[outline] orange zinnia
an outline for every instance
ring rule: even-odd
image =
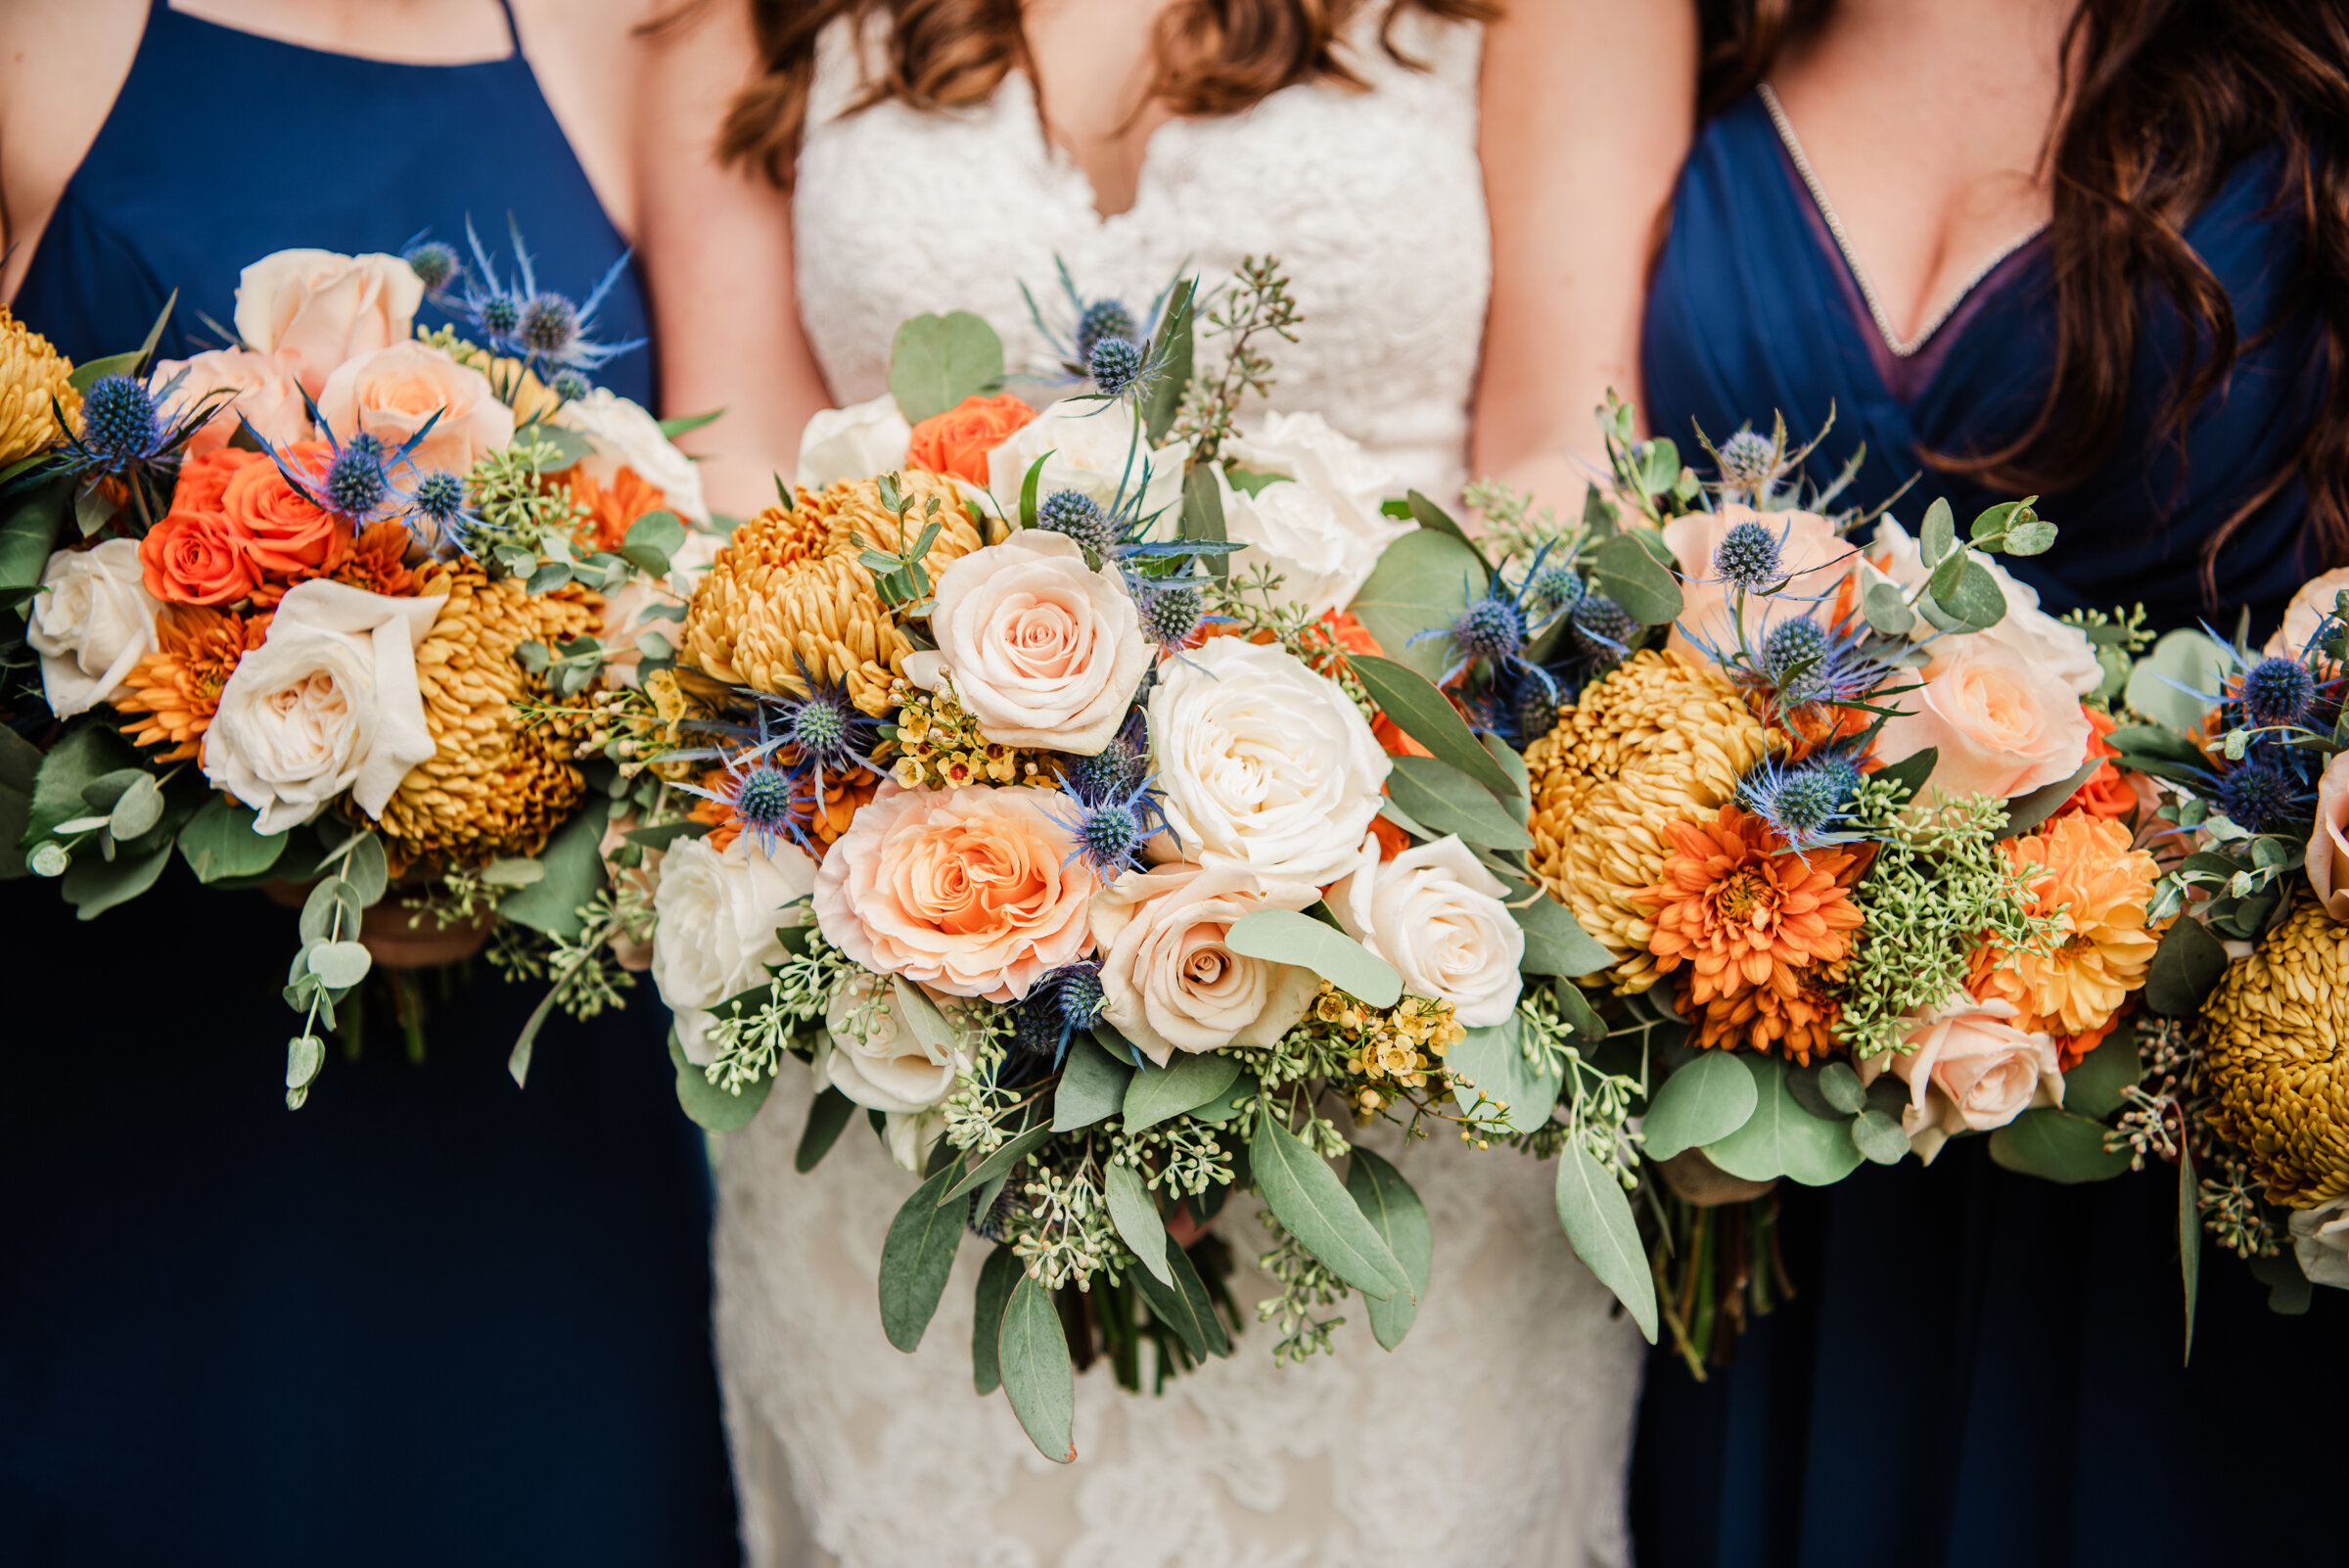
[[[568,480],[573,501],[584,512],[579,530],[584,541],[597,549],[618,552],[632,525],[646,515],[667,508],[666,493],[623,465],[606,484],[575,466]]]
[[[1789,853],[1779,836],[1761,820],[1725,804],[1711,822],[1668,822],[1664,826],[1674,845],[1658,885],[1640,890],[1638,899],[1659,908],[1648,947],[1660,975],[1687,966],[1681,992],[1688,1005],[1706,1012],[1697,1043],[1776,1048],[1803,1060],[1832,1044],[1833,1007],[1818,972],[1846,958],[1864,915],[1850,898],[1849,884],[1859,876],[1860,858],[1848,851],[1823,849]]]
[[[272,618],[266,614],[246,618],[218,610],[188,606],[167,607],[159,618],[159,648],[136,665],[125,683],[130,690],[112,704],[121,714],[148,715],[122,727],[135,746],[167,746],[154,760],[163,762],[200,757],[202,737],[217,708],[219,694],[244,653],[261,646]]]
[[[2134,848],[2127,826],[2110,818],[2078,813],[2050,820],[2038,833],[2008,841],[2001,848],[2027,879],[2031,914],[2056,916],[2061,940],[2052,952],[2043,956],[1985,944],[1972,954],[1967,988],[1978,997],[2007,999],[2021,1010],[2013,1026],[2055,1036],[2064,1069],[2068,1070],[2108,1034],[2127,996],[2142,986],[2166,922],[2148,924],[2145,915],[2159,869],[2150,853]]]

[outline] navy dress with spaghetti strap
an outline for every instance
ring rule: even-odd
[[[1634,1469],[1634,1539],[1645,1568],[2025,1568],[2112,1564],[2158,1568],[2329,1558],[2340,1550],[2328,1494],[2295,1479],[2337,1474],[2349,1448],[2349,1300],[2323,1288],[2307,1316],[2275,1316],[2242,1264],[2204,1244],[2193,1359],[2184,1367],[2176,1176],[2165,1167],[2089,1187],[2056,1187],[1997,1169],[1970,1137],[1950,1144],[1932,1168],[1868,1166],[1824,1191],[1782,1185],[1783,1234],[1798,1296],[1748,1329],[1730,1365],[1700,1385],[1665,1352],[1649,1365]],[[1894,351],[1765,97],[1752,95],[1706,126],[1683,172],[1644,324],[1643,364],[1652,427],[1686,441],[1692,420],[1715,439],[1779,412],[1802,439],[1836,414],[1814,472],[1831,476],[1863,439],[1868,450],[1850,499],[1872,505],[1919,475],[1894,512],[1913,528],[1931,496],[1948,495],[1962,525],[1999,495],[1923,466],[1919,450],[1986,450],[2025,429],[2049,384],[2056,330],[2048,248],[2029,240],[1996,262],[1912,352]],[[2189,624],[2209,614],[2199,576],[2202,544],[2287,461],[2317,409],[2326,358],[2313,318],[2285,293],[2300,237],[2272,155],[2246,159],[2184,233],[2230,293],[2246,348],[2221,397],[2194,411],[2177,441],[2148,439],[2184,329],[2155,304],[2139,346],[2128,438],[2098,475],[2038,507],[2061,531],[2048,556],[2007,564],[2039,588],[2050,611],[2143,602],[2158,625]],[[2219,606],[2250,605],[2259,636],[2318,563],[2303,550],[2304,490],[2295,483],[2250,513],[2215,563]]]
[[[468,984],[429,984],[426,1059],[414,1064],[380,1015],[357,1061],[331,1054],[302,1110],[283,1106],[284,1046],[296,1024],[277,994],[298,941],[293,916],[256,895],[203,891],[176,861],[153,893],[83,925],[43,881],[1,886],[0,1092],[0,1560],[11,1563],[701,1565],[735,1562],[734,1518],[709,1340],[709,1183],[700,1136],[677,1111],[658,1002],[641,983],[627,1007],[584,1026],[557,1018],[540,1038],[527,1092],[506,1079],[503,1059],[536,994],[479,969]],[[180,295],[165,353],[219,345],[241,266],[283,247],[393,252],[420,230],[460,242],[468,215],[502,253],[511,213],[549,286],[580,298],[625,251],[521,56],[450,67],[386,64],[293,46],[179,15],[157,2],[118,99],[40,240],[15,309],[77,360],[136,346],[174,288]],[[632,275],[606,301],[602,336],[643,338],[645,301]],[[649,398],[652,365],[641,349],[598,377],[628,397]]]

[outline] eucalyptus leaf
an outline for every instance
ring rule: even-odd
[[[1408,1274],[1324,1160],[1268,1113],[1261,1116],[1249,1143],[1250,1167],[1260,1192],[1277,1220],[1313,1257],[1371,1300],[1410,1291]]]
[[[1080,1033],[1072,1038],[1053,1098],[1052,1130],[1071,1131],[1091,1126],[1122,1109],[1132,1069],[1112,1059],[1087,1034]]]
[[[213,883],[226,878],[255,876],[275,865],[285,849],[289,838],[287,830],[264,836],[255,831],[256,812],[224,793],[213,793],[180,831],[177,842],[181,853],[201,883]]]
[[[352,885],[340,876],[320,882],[307,896],[299,917],[299,930],[302,941],[340,941],[355,936],[360,928],[363,907]]]
[[[1544,892],[1529,901],[1510,900],[1511,909],[1526,937],[1525,953],[1520,966],[1525,973],[1573,977],[1589,976],[1610,967],[1615,961],[1613,954],[1584,930],[1571,912]]]
[[[889,386],[901,416],[912,425],[955,408],[968,396],[986,392],[1000,385],[1006,371],[1002,345],[994,330],[981,317],[963,310],[943,314],[915,315],[898,328],[892,343]]]
[[[1474,1112],[1481,1101],[1489,1112],[1495,1102],[1506,1107],[1503,1119],[1510,1131],[1529,1133],[1549,1120],[1562,1088],[1563,1076],[1545,1061],[1541,1067],[1529,1061],[1523,1048],[1523,1017],[1514,1010],[1502,1024],[1467,1030],[1446,1056],[1446,1067],[1455,1081],[1454,1099],[1464,1112]]]
[[[1193,323],[1197,279],[1183,281],[1174,288],[1149,351],[1151,361],[1164,360],[1166,369],[1154,387],[1142,411],[1145,434],[1152,446],[1163,443],[1175,421],[1186,390],[1193,376],[1195,348]]]
[[[2196,1011],[2227,968],[2225,945],[2204,924],[2188,915],[2176,920],[2161,940],[2147,969],[2143,996],[2148,1009],[2167,1016],[2187,1016]]]
[[[1227,542],[1225,520],[1213,470],[1205,466],[1191,470],[1185,479],[1180,519],[1180,532],[1183,539],[1196,542],[1219,543]],[[1221,554],[1206,557],[1209,573],[1218,577],[1228,576],[1228,564]]]
[[[1437,758],[1505,799],[1517,795],[1516,781],[1478,740],[1447,697],[1415,669],[1391,660],[1356,654],[1347,661],[1373,700],[1405,735],[1418,742]]]
[[[1024,1159],[1053,1134],[1049,1124],[1040,1122],[1007,1140],[942,1193],[938,1201],[943,1206],[953,1200],[965,1199],[969,1193],[986,1185],[999,1176],[1011,1172]]]
[[[1635,532],[1625,532],[1606,539],[1592,558],[1590,577],[1600,590],[1635,621],[1646,625],[1667,624],[1678,618],[1683,607],[1682,591],[1673,576]]]
[[[1658,1313],[1654,1279],[1629,1200],[1619,1179],[1571,1139],[1561,1147],[1554,1198],[1563,1229],[1579,1257],[1621,1301],[1651,1345],[1657,1341]]]
[[[1421,528],[1450,535],[1465,545],[1489,571],[1492,565],[1480,542],[1471,536],[1446,510],[1420,491],[1413,489],[1406,493],[1405,502],[1411,517]]]
[[[998,1337],[998,1367],[1005,1393],[1028,1436],[1044,1456],[1058,1463],[1073,1462],[1078,1455],[1073,1442],[1074,1377],[1065,1331],[1052,1297],[1034,1277],[1023,1273],[1010,1292]]]
[[[1857,1073],[1848,1063],[1838,1061],[1822,1064],[1818,1077],[1818,1087],[1822,1097],[1835,1112],[1846,1115],[1856,1115],[1863,1111],[1866,1103],[1865,1088]]]
[[[1688,1149],[1719,1141],[1741,1128],[1752,1115],[1759,1099],[1755,1079],[1730,1052],[1714,1050],[1700,1053],[1697,1058],[1669,1075],[1655,1092],[1642,1123],[1645,1155],[1652,1161],[1669,1160]]]
[[[2181,1364],[2189,1363],[2196,1316],[2202,1227],[2200,1221],[2197,1176],[2190,1146],[2181,1147],[2179,1166],[2177,1221],[2184,1312],[2184,1346]]]
[[[373,907],[383,899],[389,888],[388,855],[382,839],[374,833],[362,833],[352,845],[344,861],[342,877],[351,885],[361,908]]]
[[[591,792],[576,816],[556,832],[538,858],[546,870],[542,879],[507,897],[498,907],[499,917],[566,941],[576,941],[584,929],[584,909],[607,883],[600,846],[611,811],[611,800]]]
[[[836,1088],[829,1086],[811,1099],[807,1120],[795,1153],[794,1169],[803,1174],[813,1171],[829,1151],[853,1115],[855,1104]]]
[[[1185,1251],[1170,1237],[1166,1240],[1164,1260],[1173,1286],[1162,1285],[1153,1274],[1146,1272],[1132,1276],[1158,1319],[1175,1332],[1196,1360],[1230,1355],[1230,1340],[1199,1274]]]
[[[1708,1158],[1729,1175],[1757,1182],[1783,1176],[1804,1185],[1827,1186],[1852,1174],[1863,1158],[1850,1136],[1847,1120],[1816,1117],[1803,1108],[1788,1085],[1786,1064],[1772,1058],[1740,1053],[1733,1056],[1754,1078],[1758,1100],[1752,1116],[1734,1132],[1704,1147]]]
[[[1924,747],[1905,758],[1889,762],[1872,775],[1876,781],[1904,786],[1912,798],[1921,793],[1938,761],[1938,748]]]
[[[1995,625],[2006,615],[2006,598],[1987,564],[1968,555],[1956,575],[1956,582],[1945,591],[1936,581],[1931,601],[1937,604],[1949,621],[1944,630],[1981,630]]]
[[[2125,1023],[2090,1051],[2077,1066],[2064,1073],[2064,1108],[2077,1114],[2100,1120],[2119,1110],[2125,1102],[2124,1090],[2137,1084],[2142,1076],[2142,1055],[2133,1028]]]
[[[1448,628],[1455,623],[1471,598],[1484,593],[1490,576],[1478,556],[1454,537],[1422,528],[1390,544],[1348,609],[1390,656],[1431,680],[1439,679],[1451,661],[1451,643],[1440,635],[1413,641],[1419,632]]]
[[[2230,654],[2218,641],[2200,630],[2182,628],[2165,633],[2133,669],[2123,692],[2127,707],[2166,729],[2183,734],[2197,728],[2214,705],[2202,694],[2219,692],[2225,682]]]
[[[1169,1232],[1140,1175],[1129,1165],[1112,1162],[1105,1169],[1104,1191],[1111,1219],[1120,1236],[1146,1269],[1168,1288],[1174,1288],[1174,1277],[1167,1264]]]
[[[1480,782],[1438,759],[1400,755],[1392,757],[1387,790],[1403,810],[1437,833],[1457,835],[1464,843],[1500,852],[1533,849],[1534,841],[1528,828]]]
[[[1897,1165],[1910,1151],[1910,1143],[1899,1118],[1882,1110],[1871,1106],[1861,1111],[1850,1125],[1853,1142],[1866,1160],[1879,1165]]]
[[[1400,972],[1350,937],[1299,912],[1280,909],[1261,909],[1244,916],[1227,930],[1223,945],[1240,955],[1310,969],[1339,989],[1374,1007],[1391,1007],[1402,995]],[[1128,1089],[1129,1130],[1134,1090]]]
[[[2072,775],[2009,800],[2006,806],[2006,820],[2000,837],[2019,837],[2036,828],[2062,806],[2102,767],[2104,759],[2092,759]]]
[[[167,841],[140,850],[120,848],[112,861],[95,854],[78,855],[65,872],[61,890],[66,900],[76,908],[77,919],[87,921],[146,892],[159,878],[169,857],[171,844]]]
[[[1009,1297],[1024,1273],[1022,1265],[1010,1245],[1000,1245],[984,1262],[975,1290],[972,1349],[975,1392],[983,1397],[993,1392],[1001,1383],[998,1354],[998,1338]]]
[[[957,1038],[953,1027],[936,1003],[917,986],[900,975],[891,976],[890,984],[898,1019],[910,1029],[918,1041],[937,1058],[950,1057],[957,1049]]]
[[[1956,547],[1956,533],[1953,508],[1946,497],[1936,497],[1929,505],[1922,520],[1918,536],[1923,564],[1929,569],[1938,567]]]
[[[117,841],[127,842],[145,834],[161,820],[164,807],[164,799],[161,788],[152,775],[141,774],[116,799],[109,812],[108,829]]]
[[[1426,1296],[1432,1268],[1432,1228],[1422,1201],[1398,1170],[1375,1152],[1358,1145],[1350,1155],[1346,1189],[1403,1268],[1411,1289],[1365,1302],[1374,1337],[1390,1353],[1400,1346],[1415,1319],[1417,1303]]]
[[[884,1332],[895,1347],[909,1354],[917,1349],[942,1296],[968,1215],[969,1203],[945,1204],[944,1198],[956,1171],[951,1163],[922,1183],[905,1201],[889,1226],[879,1269],[879,1296]]]
[[[771,1076],[744,1088],[738,1095],[712,1083],[703,1068],[687,1059],[672,1030],[668,1043],[674,1076],[674,1091],[680,1107],[695,1124],[712,1132],[731,1132],[749,1125],[758,1115],[775,1083]]]
[[[2013,1122],[1990,1133],[1989,1153],[1994,1162],[2007,1169],[2060,1184],[2077,1184],[2111,1178],[2129,1171],[2130,1156],[2106,1152],[2104,1144],[2105,1128],[2098,1122],[2051,1106],[2025,1110]]]
[[[1899,586],[1889,581],[1877,580],[1869,583],[1864,591],[1862,601],[1865,618],[1871,628],[1885,636],[1906,637],[1914,626],[1915,614],[1909,606]]]
[[[1129,1135],[1221,1097],[1241,1073],[1241,1062],[1230,1056],[1178,1051],[1166,1069],[1146,1067],[1132,1073],[1126,1083],[1123,1105],[1124,1130]]]
[[[362,943],[351,940],[316,944],[307,950],[308,969],[329,990],[345,991],[362,981],[372,967],[372,954]]]

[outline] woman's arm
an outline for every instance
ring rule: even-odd
[[[1472,470],[1530,489],[1563,516],[1579,511],[1583,488],[1600,450],[1594,414],[1609,389],[1637,399],[1640,318],[1651,258],[1663,233],[1674,184],[1694,131],[1698,23],[1686,0],[1512,0],[1505,18],[1489,28],[1482,67],[1480,145],[1493,228],[1494,277],[1471,441]]]
[[[710,502],[716,511],[746,516],[773,502],[775,475],[791,476],[800,432],[810,415],[831,401],[798,317],[789,198],[751,169],[718,167],[713,153],[718,127],[736,92],[753,78],[758,64],[744,0],[716,0],[649,38],[639,145],[640,248],[651,289],[664,414],[678,415],[724,408],[725,418],[685,438],[682,445],[710,456],[702,467]]]

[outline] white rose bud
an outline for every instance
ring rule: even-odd
[[[1405,850],[1390,860],[1380,860],[1380,842],[1373,834],[1364,840],[1356,869],[1333,888],[1328,899],[1346,932],[1401,972],[1406,992],[1451,1003],[1456,1021],[1467,1029],[1503,1024],[1520,997],[1524,933],[1503,900],[1506,889],[1454,835]]]
[[[138,662],[157,647],[159,604],[144,588],[137,543],[126,539],[109,539],[88,550],[60,550],[49,558],[41,578],[42,590],[27,607],[26,640],[39,657],[44,697],[58,717],[69,717],[115,697]]]
[[[798,487],[814,489],[838,482],[867,479],[903,468],[912,432],[891,393],[846,407],[820,410],[809,419],[801,436],[794,483]]]
[[[813,1061],[816,1090],[832,1086],[857,1105],[891,1114],[920,1113],[936,1106],[949,1094],[965,1063],[953,1048],[924,1045],[915,1029],[900,1014],[890,978],[859,972],[845,981],[827,1008],[824,1040]]]
[[[806,923],[808,912],[802,900],[813,887],[815,863],[796,847],[778,840],[770,851],[760,849],[755,835],[743,834],[721,853],[702,840],[681,840],[665,854],[653,902],[657,916],[650,972],[664,1001],[673,1011],[680,1047],[690,1062],[706,1067],[715,1055],[706,1037],[713,1016],[706,1010],[760,984],[787,955],[776,933],[782,928]]]
[[[1410,520],[1390,518],[1379,509],[1383,498],[1401,492],[1401,479],[1316,414],[1267,414],[1254,435],[1227,441],[1223,453],[1242,470],[1279,477],[1251,495],[1232,486],[1218,467],[1227,537],[1251,546],[1232,557],[1233,571],[1244,574],[1259,565],[1270,567],[1284,578],[1275,598],[1301,606],[1313,617],[1343,608],[1353,600],[1388,546],[1416,528]]]
[[[641,406],[599,386],[582,397],[565,403],[553,423],[586,436],[595,450],[580,462],[581,471],[600,484],[609,484],[623,466],[663,492],[666,508],[691,523],[707,526],[710,519],[697,464],[662,433],[658,420]]]

